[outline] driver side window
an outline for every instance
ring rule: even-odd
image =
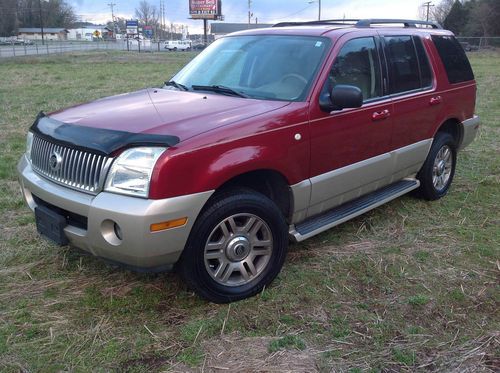
[[[381,71],[377,48],[373,37],[364,37],[350,40],[344,44],[337,56],[332,66],[329,76],[329,90],[339,84],[357,86],[362,92],[364,101],[382,96]]]

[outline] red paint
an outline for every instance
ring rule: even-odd
[[[231,178],[246,172],[264,169],[278,171],[292,185],[306,179],[434,136],[440,125],[448,119],[464,120],[473,116],[475,103],[476,88],[475,81],[451,85],[447,81],[444,69],[429,34],[451,34],[444,30],[376,28],[362,29],[349,27],[316,26],[250,30],[238,34],[322,35],[332,39],[331,49],[320,70],[306,100],[294,103],[237,98],[220,95],[152,89],[102,99],[52,114],[55,119],[80,125],[139,132],[179,136],[181,143],[167,150],[155,166],[150,191],[150,198],[157,199],[182,195],[215,189]],[[433,87],[426,91],[390,97],[364,105],[358,109],[348,109],[327,113],[319,109],[319,96],[330,67],[343,44],[353,37],[387,35],[417,34],[425,37],[424,43],[436,78]],[[300,141],[295,139],[296,133],[301,135]]]

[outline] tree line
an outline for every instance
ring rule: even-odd
[[[442,0],[439,4],[431,8],[429,17],[440,23],[446,28],[461,36],[500,36],[500,0]],[[61,27],[68,28],[74,26],[77,22],[77,17],[72,7],[64,0],[0,0],[0,36],[12,36],[17,34],[18,27],[41,27],[41,15],[44,27]],[[161,16],[156,6],[146,0],[142,0],[134,13],[141,25],[151,25],[158,29]],[[115,18],[115,25],[122,31],[125,27],[125,19]],[[421,8],[421,18],[426,18],[425,9]]]
[[[18,28],[27,27],[41,27],[41,16],[44,27],[62,27],[67,28],[72,26],[77,20],[74,10],[65,0],[51,0],[47,1],[37,0],[0,0],[0,36],[11,36],[16,35]]]
[[[500,36],[500,0],[442,0],[440,3],[431,9],[430,14],[431,18],[440,23],[446,29],[450,30],[460,36],[472,36],[481,37]],[[421,13],[421,19],[425,15]]]
[[[79,22],[72,6],[64,0],[0,0],[0,36],[15,36],[19,28],[28,27],[40,28],[43,21],[43,27],[69,28],[74,27],[80,24],[90,24],[86,22]],[[157,7],[146,0],[141,0],[135,11],[135,17],[138,19],[141,26],[150,26],[159,27],[160,13]],[[120,17],[115,17],[115,22],[108,22],[109,27],[123,32],[125,29],[125,19]]]

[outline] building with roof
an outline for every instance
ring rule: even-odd
[[[272,27],[274,25],[270,24],[236,23],[216,22],[210,23],[210,32],[214,35],[215,39],[234,32],[247,30],[251,29],[255,29]]]
[[[67,40],[68,30],[64,28],[47,28],[43,27],[43,36],[45,40]],[[18,33],[18,38],[29,40],[42,40],[42,32],[41,28],[19,28]]]
[[[111,39],[114,37],[113,30],[105,25],[87,25],[76,28],[68,29],[68,40],[75,40],[92,41],[96,39]]]

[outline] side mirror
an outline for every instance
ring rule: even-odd
[[[336,110],[341,110],[347,108],[357,108],[362,106],[363,102],[363,98],[362,91],[358,87],[349,85],[337,85],[329,92],[324,93],[320,98],[320,106],[323,111],[330,112]]]

